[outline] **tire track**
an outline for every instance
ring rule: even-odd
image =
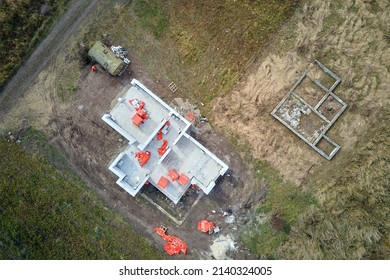
[[[69,37],[76,32],[81,23],[92,10],[100,0],[73,0],[69,5],[67,10],[63,16],[57,21],[45,39],[40,43],[27,60],[0,93],[0,118],[2,118],[15,103],[17,99],[21,97],[37,76],[42,71],[58,52],[60,48]]]

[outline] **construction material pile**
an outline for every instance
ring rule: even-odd
[[[187,248],[187,244],[177,237],[172,235],[168,235],[166,234],[167,228],[163,226],[158,227],[160,228],[154,228],[153,231],[154,231],[164,239],[162,240],[166,240],[167,242],[164,246],[165,251],[170,255],[178,254],[181,252],[185,254],[186,254]]]

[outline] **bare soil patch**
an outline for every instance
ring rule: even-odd
[[[336,100],[336,99],[331,96],[328,96],[326,100],[324,102],[318,109],[319,112],[323,115],[329,120],[331,121],[337,114],[342,108],[342,104]]]
[[[318,86],[311,80],[307,77],[305,77],[302,81],[296,88],[294,91],[295,92],[307,102],[310,106],[315,107],[315,106],[322,98],[326,93],[325,91]]]
[[[282,218],[277,215],[272,215],[270,219],[270,223],[273,230],[278,231],[282,231],[283,229],[283,227],[284,223]]]

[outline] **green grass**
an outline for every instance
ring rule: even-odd
[[[268,193],[264,202],[257,206],[252,216],[252,220],[249,224],[241,230],[241,238],[246,247],[256,254],[260,256],[272,259],[281,257],[278,251],[281,246],[287,241],[292,227],[296,226],[299,216],[310,207],[316,204],[316,200],[309,194],[303,193],[301,189],[292,183],[283,179],[280,174],[268,164],[262,161],[256,160],[252,160],[257,177],[259,181],[265,181],[268,187]],[[271,220],[273,216],[279,216],[283,222],[281,230],[276,229],[272,227]]]
[[[319,204],[303,213],[299,218],[298,225],[288,242],[282,249],[284,258],[335,259],[390,259],[390,132],[388,128],[390,109],[387,104],[377,115],[376,119],[370,128],[353,149],[348,152],[338,161],[321,168],[305,184],[318,199]]]
[[[119,215],[106,208],[103,202],[96,194],[92,192],[75,176],[68,172],[58,170],[43,159],[28,154],[17,144],[13,142],[7,142],[4,138],[0,138],[0,198],[0,259],[159,259],[163,256],[142,237],[134,232],[122,219]]]
[[[130,50],[141,64],[142,72],[146,73],[150,80],[159,81],[166,91],[169,82],[174,81],[179,87],[179,91],[175,94],[191,99],[195,102],[208,104],[216,97],[226,93],[235,84],[251,62],[258,57],[261,50],[272,35],[292,13],[300,1],[268,1],[264,0],[258,1],[245,0],[241,1],[182,1],[134,0],[127,4],[122,4],[115,1],[108,1],[100,4],[100,13],[89,24],[85,26],[81,37],[85,44],[102,39],[101,34],[110,34],[110,40],[115,44],[120,44]],[[105,16],[109,13],[110,17]]]
[[[251,227],[245,229],[241,234],[242,241],[243,241],[245,246],[251,250],[251,252],[268,259],[274,259],[278,258],[277,253],[277,249],[287,241],[288,234],[284,232],[278,232],[274,230],[268,222],[265,224],[251,225]]]
[[[48,161],[57,167],[67,168],[68,165],[66,160],[62,154],[53,146],[49,143],[43,134],[38,130],[31,127],[24,130],[20,131],[18,136],[21,140],[21,145],[29,154],[40,157]]]
[[[76,91],[78,86],[79,79],[81,74],[81,67],[79,58],[74,56],[67,60],[63,60],[59,63],[65,67],[59,69],[58,78],[59,79],[55,79],[54,84],[57,94],[57,96],[62,103],[70,102],[74,100]],[[71,50],[77,52],[74,46]]]
[[[315,203],[315,199],[308,194],[303,193],[301,188],[283,178],[278,171],[277,171],[268,164],[262,161],[257,161],[255,167],[256,173],[259,179],[263,180],[265,179],[268,183],[270,188],[266,200],[266,202],[259,206],[257,211],[268,212],[273,211],[279,214],[289,223],[295,223],[299,214],[308,206]]]
[[[40,13],[41,1],[34,1],[30,0],[20,1],[7,1],[0,2],[0,55],[2,58],[0,61],[0,90],[10,80],[12,76],[19,68],[28,56],[34,49],[40,40],[42,40],[53,22],[64,10],[69,0],[55,0],[45,1],[52,7],[52,11],[45,16]]]
[[[147,31],[151,32],[155,37],[157,39],[164,35],[167,30],[169,23],[168,17],[166,12],[164,12],[164,5],[159,2],[143,0],[136,0],[132,1],[135,14],[137,15],[141,23],[141,27]]]
[[[239,139],[237,135],[229,134],[231,144],[236,147],[243,157],[248,165],[248,168],[252,169],[256,176],[255,178],[259,184],[267,186],[267,195],[264,201],[257,205],[252,210],[250,222],[240,230],[240,237],[245,246],[254,254],[262,258],[275,259],[279,259],[284,257],[280,253],[280,248],[288,241],[291,231],[298,225],[301,215],[317,205],[317,200],[313,195],[302,191],[302,188],[287,180],[275,169],[266,162],[255,158],[251,155],[250,145],[245,144],[244,139]],[[273,216],[278,216],[282,221],[282,226],[280,230],[272,226],[271,220]]]
[[[244,144],[239,146],[240,150],[246,157],[246,161],[251,164],[259,180],[265,181],[268,186],[268,193],[265,201],[256,207],[250,223],[241,230],[241,238],[246,247],[259,256],[272,259],[388,259],[390,254],[390,132],[387,128],[390,114],[389,106],[385,106],[378,114],[375,123],[352,150],[344,154],[343,158],[337,162],[323,165],[304,183],[303,187],[298,187],[281,177],[280,173],[264,162],[253,159]],[[283,221],[283,230],[275,230],[272,226],[270,220],[273,215],[279,216]],[[237,139],[232,138],[233,144],[238,145]],[[307,188],[307,192],[302,191]]]

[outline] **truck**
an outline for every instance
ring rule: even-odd
[[[114,47],[109,48],[101,42],[97,41],[89,50],[88,54],[93,60],[99,64],[105,69],[113,76],[121,76],[129,65],[131,60],[128,60],[126,56],[127,52],[120,46],[118,47]],[[117,51],[122,50],[124,51]]]

